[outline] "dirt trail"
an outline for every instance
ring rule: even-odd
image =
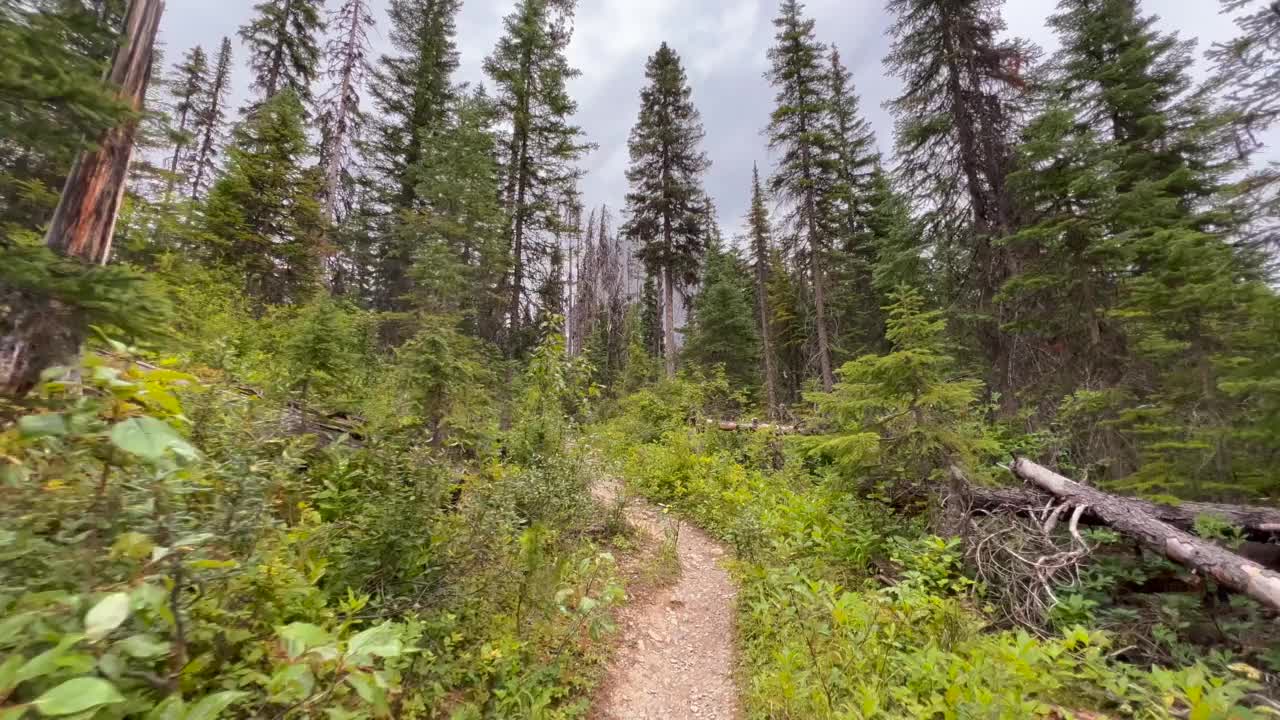
[[[683,523],[679,528],[677,548],[681,571],[678,582],[643,595],[620,612],[621,641],[591,715],[594,720],[733,720],[739,717],[737,690],[734,681],[734,620],[736,587],[719,562],[728,555],[722,547],[696,528]],[[675,522],[648,505],[629,499],[626,509],[627,520],[660,547]],[[593,492],[605,503],[614,503],[622,490],[615,482],[597,486]]]

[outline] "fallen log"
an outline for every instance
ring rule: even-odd
[[[1198,573],[1212,578],[1224,586],[1250,596],[1275,610],[1280,610],[1280,575],[1256,563],[1211,542],[1201,539],[1160,520],[1145,510],[1139,502],[1116,496],[1082,485],[1024,458],[1018,458],[1010,468],[1016,476],[1078,508],[1082,506],[1113,529],[1137,540],[1145,546]]]
[[[1280,533],[1280,509],[1257,506],[1196,502],[1183,502],[1175,506],[1138,499],[1128,499],[1134,508],[1159,520],[1183,530],[1192,530],[1198,517],[1212,516],[1241,529],[1250,539],[1267,540]],[[1052,495],[1036,487],[989,488],[969,484],[966,489],[972,508],[981,510],[992,511],[1022,508],[1040,508]],[[1088,508],[1081,521],[1089,525],[1106,524]]]

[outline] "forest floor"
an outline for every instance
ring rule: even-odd
[[[721,563],[729,554],[726,549],[696,528],[685,524],[636,498],[626,497],[620,482],[611,480],[597,484],[592,491],[606,507],[616,507],[621,501],[627,523],[643,536],[641,543],[658,549],[645,565],[671,577],[637,578],[631,584],[630,603],[619,612],[620,640],[591,714],[592,720],[734,720],[739,717],[738,693],[735,682],[735,638],[736,586]]]

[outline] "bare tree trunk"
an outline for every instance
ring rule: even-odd
[[[674,378],[676,374],[676,347],[674,323],[674,293],[670,269],[664,266],[662,270],[663,296],[664,357],[666,374],[668,378]]]
[[[1136,539],[1145,546],[1198,573],[1211,577],[1222,585],[1252,597],[1273,609],[1280,610],[1280,575],[1222,547],[1175,528],[1145,512],[1142,506],[1132,500],[1111,495],[1074,482],[1031,461],[1021,458],[1013,464],[1013,471],[1018,477],[1078,507],[1083,506],[1112,528]]]
[[[123,197],[139,119],[135,114],[118,126],[107,130],[97,139],[95,150],[82,153],[71,169],[46,237],[46,245],[55,252],[91,265],[107,263],[116,221]],[[57,299],[20,291],[4,290],[0,295],[7,317],[0,326],[0,392],[20,397],[32,388],[45,368],[74,362],[86,331],[78,310]],[[142,108],[150,75],[155,40],[164,5],[162,0],[132,0],[122,36],[106,81],[119,89],[121,98],[135,112]]]

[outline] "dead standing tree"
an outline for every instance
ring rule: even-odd
[[[71,169],[46,236],[46,246],[56,254],[90,266],[105,264],[110,256],[113,233],[124,194],[139,118],[149,81],[156,37],[164,6],[163,0],[132,0],[128,11],[120,42],[105,82],[118,89],[121,100],[133,111],[125,121],[101,134],[92,150],[82,153]],[[1,300],[8,316],[0,323],[0,392],[20,397],[32,388],[46,367],[74,362],[87,329],[78,309],[68,302],[29,291],[5,289]]]

